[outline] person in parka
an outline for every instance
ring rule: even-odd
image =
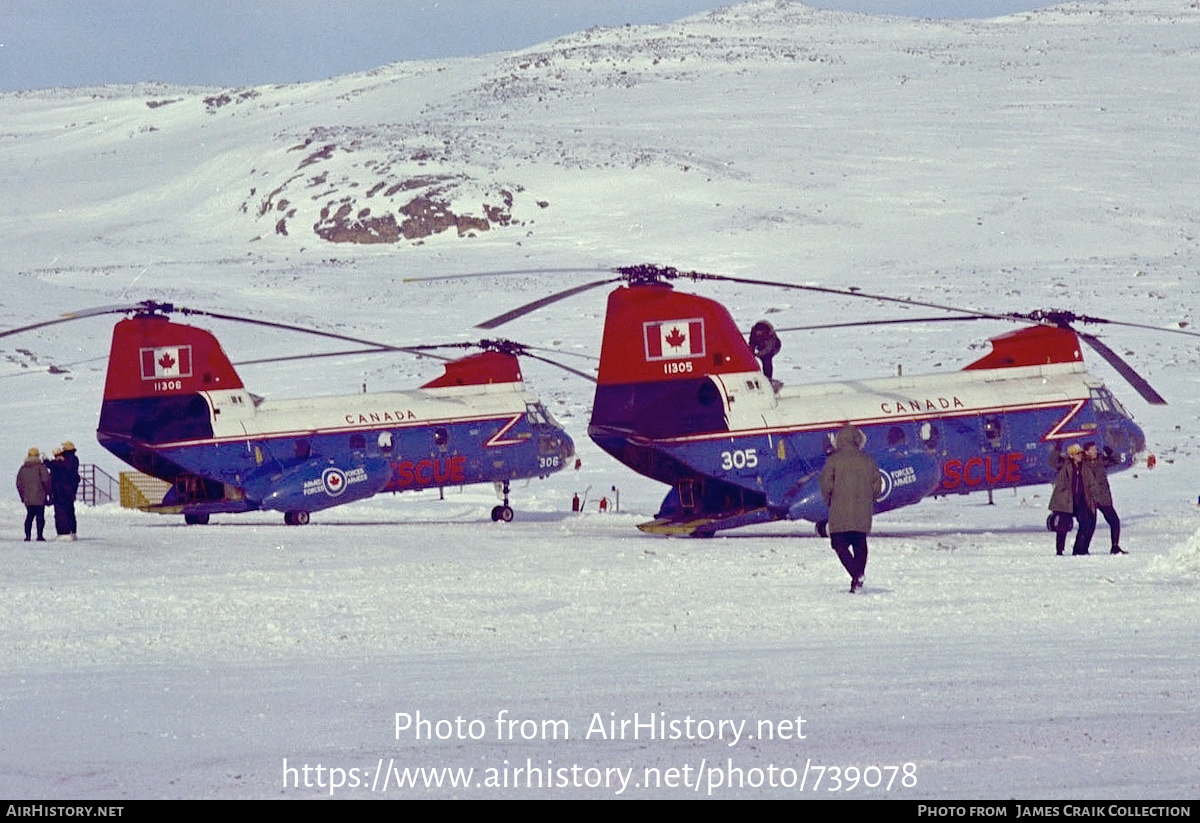
[[[829,509],[827,527],[832,547],[851,578],[850,592],[853,593],[862,587],[868,556],[867,536],[871,528],[875,498],[882,492],[882,480],[876,460],[861,450],[866,441],[865,435],[853,425],[847,424],[835,436],[835,451],[827,458],[819,479],[820,490]]]
[[[1095,442],[1086,442],[1084,446],[1084,458],[1083,465],[1086,478],[1093,491],[1093,496],[1096,507],[1104,516],[1110,528],[1111,546],[1110,554],[1128,554],[1120,546],[1121,523],[1113,504],[1111,489],[1107,476],[1107,467],[1116,464],[1112,449],[1107,447],[1101,455]]]
[[[27,510],[24,526],[25,541],[30,541],[34,523],[36,522],[37,541],[44,541],[45,505],[51,491],[51,482],[50,473],[43,461],[39,450],[35,447],[29,449],[25,461],[17,472],[16,487],[20,497]]]
[[[770,322],[763,320],[755,323],[752,328],[749,336],[748,343],[754,354],[761,362],[764,376],[773,383],[773,358],[781,351],[781,342],[773,326]]]
[[[55,459],[47,463],[52,479],[52,502],[54,506],[55,528],[60,540],[76,540],[77,522],[75,510],[75,500],[81,480],[79,469],[79,463],[74,444],[67,440],[55,453]]]
[[[1064,554],[1066,536],[1070,528],[1070,516],[1074,517],[1078,524],[1072,555],[1087,555],[1096,523],[1096,503],[1094,481],[1090,479],[1083,465],[1084,454],[1083,447],[1073,443],[1067,450],[1067,459],[1062,463],[1050,497],[1049,509],[1057,515],[1064,515],[1056,518],[1056,555]]]

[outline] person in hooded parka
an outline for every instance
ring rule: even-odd
[[[835,451],[827,459],[819,479],[820,489],[830,511],[827,526],[832,546],[851,578],[850,592],[854,593],[862,587],[868,555],[867,536],[871,529],[875,498],[882,492],[882,479],[876,460],[861,450],[866,442],[865,435],[855,426],[847,424],[835,436]]]
[[[51,477],[39,450],[35,447],[29,449],[25,461],[17,472],[16,487],[20,497],[27,510],[24,526],[25,541],[30,541],[36,522],[36,539],[44,542],[45,506],[51,491]]]

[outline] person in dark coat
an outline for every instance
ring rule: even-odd
[[[1054,514],[1068,517],[1057,517],[1058,523],[1067,525],[1065,530],[1060,524],[1056,529],[1056,554],[1063,555],[1065,548],[1066,535],[1069,530],[1070,516],[1074,517],[1078,525],[1072,555],[1087,555],[1096,523],[1095,513],[1096,509],[1094,488],[1083,465],[1084,454],[1083,447],[1073,443],[1067,450],[1067,460],[1062,463],[1051,494],[1049,508]]]
[[[761,361],[763,374],[769,380],[773,380],[773,358],[781,351],[781,342],[771,323],[764,320],[755,323],[751,330],[749,337],[749,345],[756,357]]]
[[[45,505],[51,492],[51,479],[50,474],[43,461],[39,450],[35,447],[28,450],[27,457],[17,473],[16,486],[20,497],[27,510],[24,526],[25,541],[30,541],[35,522],[37,541],[44,541]]]
[[[829,509],[827,528],[833,548],[851,578],[850,592],[854,593],[862,587],[868,556],[867,536],[870,532],[875,499],[882,492],[882,479],[876,461],[861,450],[866,441],[865,435],[853,425],[847,424],[835,436],[835,452],[828,457],[820,475],[819,484],[824,499]]]
[[[77,524],[75,510],[75,500],[80,482],[79,463],[74,444],[70,441],[65,441],[55,455],[55,459],[47,463],[52,479],[52,501],[54,506],[56,531],[60,540],[76,540]]]
[[[1107,476],[1107,468],[1116,463],[1112,450],[1106,447],[1102,456],[1095,442],[1089,442],[1084,444],[1084,468],[1091,486],[1096,507],[1104,516],[1110,528],[1111,546],[1110,554],[1127,554],[1120,546],[1120,537],[1121,525],[1119,517],[1113,505],[1111,490]]]

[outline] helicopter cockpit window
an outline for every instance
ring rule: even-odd
[[[1129,414],[1117,399],[1105,388],[1093,389],[1090,393],[1090,400],[1097,416],[1102,417],[1129,417]]]
[[[527,418],[530,423],[534,425],[546,425],[548,422],[548,414],[544,408],[540,403],[531,403],[527,405]]]

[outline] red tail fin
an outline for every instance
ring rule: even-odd
[[[630,435],[659,438],[726,430],[725,406],[710,376],[720,374],[758,372],[758,363],[727,310],[713,300],[674,291],[666,284],[619,287],[609,297],[598,380],[589,431],[596,443],[628,464],[638,459],[630,454]]]
[[[720,303],[699,296],[676,292],[666,283],[618,288],[609,295],[598,380],[600,386],[698,378],[708,374],[757,371],[758,364],[729,313]]]
[[[1076,362],[1083,361],[1079,340],[1075,333],[1069,329],[1055,326],[1039,325],[1016,330],[991,339],[992,352],[967,366],[963,370],[988,369]]]
[[[164,316],[147,314],[120,321],[114,328],[104,395],[105,400],[122,400],[151,397],[167,397],[190,394],[202,391],[237,389],[244,388],[241,380],[215,337],[206,330],[172,322]]]

